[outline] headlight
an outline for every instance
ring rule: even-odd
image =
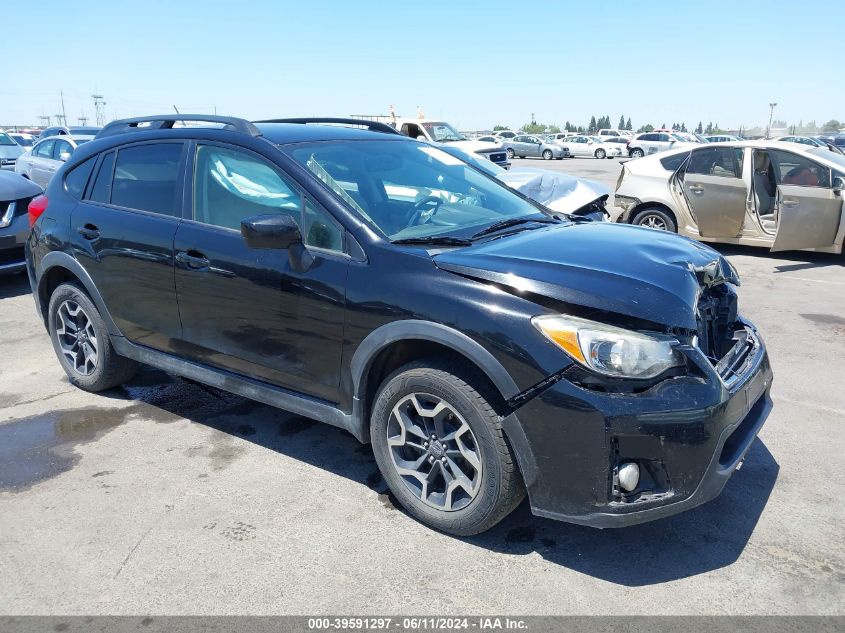
[[[550,340],[560,347],[577,362],[591,370],[613,377],[648,379],[657,376],[670,368],[684,364],[684,358],[672,345],[678,342],[670,337],[656,337],[579,318],[563,315],[534,316],[531,323]]]

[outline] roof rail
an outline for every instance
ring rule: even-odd
[[[361,127],[365,127],[367,130],[391,134],[401,134],[396,129],[385,123],[364,119],[325,117],[302,117],[300,118],[286,118],[255,121],[255,123],[283,123],[306,124],[323,124],[327,123]]]
[[[260,130],[247,120],[235,117],[193,114],[169,114],[165,115],[156,115],[116,120],[109,123],[97,133],[96,138],[99,138],[136,131],[163,129],[172,129],[177,122],[187,122],[192,121],[223,124],[224,128],[244,133],[253,136],[261,136]],[[149,126],[140,126],[145,123],[149,123]]]

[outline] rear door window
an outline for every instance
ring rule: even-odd
[[[181,159],[183,151],[183,143],[154,143],[123,148],[118,151],[115,165],[111,196],[111,205],[174,216],[182,215],[177,203],[177,196]]]
[[[719,147],[702,149],[693,151],[687,170],[687,174],[696,174],[735,178],[741,178],[744,151],[740,148]]]

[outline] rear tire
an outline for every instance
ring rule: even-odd
[[[95,305],[84,291],[72,283],[63,283],[52,292],[48,308],[48,329],[55,353],[70,382],[85,391],[96,392],[114,387],[128,381],[137,370],[137,363],[117,354],[112,345],[106,324]]]
[[[434,529],[457,536],[469,536],[483,532],[498,523],[518,505],[525,495],[524,486],[513,454],[506,440],[498,415],[490,403],[495,394],[486,395],[485,384],[472,369],[454,360],[430,359],[404,365],[386,379],[375,398],[371,418],[371,438],[374,454],[380,470],[393,495],[411,516]]]
[[[677,233],[677,228],[675,219],[664,209],[657,207],[649,207],[636,213],[631,223],[639,226],[643,226],[657,230],[662,230],[670,232]]]
[[[506,152],[507,154],[508,159],[513,159],[515,155],[514,150],[511,148],[507,148]]]
[[[644,153],[642,149],[638,148],[633,148],[635,149],[630,150],[629,154],[630,158],[640,158],[644,156]]]

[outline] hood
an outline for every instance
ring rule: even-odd
[[[36,196],[42,193],[41,187],[22,176],[14,172],[0,170],[0,201],[5,202],[18,199]]]
[[[537,201],[554,211],[564,213],[571,213],[611,193],[610,189],[597,182],[547,170],[527,169],[513,169],[497,175],[497,178],[512,188]]]
[[[511,287],[518,292],[530,292],[568,303],[629,316],[666,326],[693,330],[697,329],[697,303],[702,288],[725,282],[739,283],[734,269],[721,255],[709,247],[672,233],[613,223],[570,223],[529,231],[438,254],[434,258],[435,264],[441,269]]]
[[[20,146],[15,144],[16,145],[0,145],[0,158],[5,159],[15,159],[24,153],[24,149]]]
[[[489,151],[503,148],[500,144],[486,141],[468,140],[462,141],[452,141],[448,142],[448,145],[459,148],[465,151],[471,152],[484,151]]]

